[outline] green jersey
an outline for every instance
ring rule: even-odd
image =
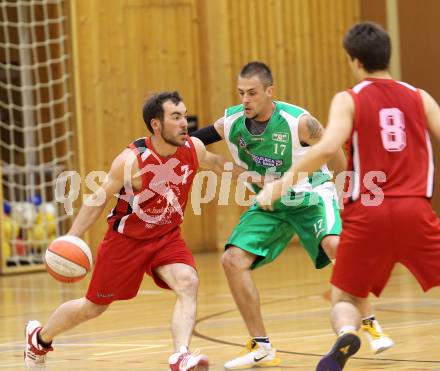
[[[235,162],[239,165],[249,170],[254,171],[262,175],[271,174],[282,176],[295,162],[308,151],[309,147],[302,145],[299,139],[298,126],[300,117],[309,113],[303,108],[290,104],[274,100],[275,109],[264,131],[258,135],[251,134],[245,124],[246,117],[244,113],[243,104],[225,109],[224,130],[225,138]],[[330,173],[326,165],[312,175],[293,187],[294,192],[310,192],[315,187],[331,179]]]

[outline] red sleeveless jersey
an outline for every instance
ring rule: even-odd
[[[389,79],[378,79],[368,78],[348,91],[354,100],[355,110],[352,135],[348,143],[348,170],[353,172],[351,201],[357,200],[360,195],[375,193],[374,188],[380,187],[385,197],[419,196],[424,197],[431,197],[433,190],[434,167],[431,143],[428,131],[427,122],[420,93],[417,89],[406,83]]]
[[[114,231],[135,239],[147,239],[156,238],[164,235],[182,223],[190,189],[198,167],[198,160],[194,145],[188,136],[185,144],[177,148],[175,154],[169,157],[162,157],[154,149],[149,138],[140,138],[129,145],[136,155],[141,174],[142,186],[137,192],[133,190],[130,182],[126,183],[119,193],[117,204],[108,217],[108,223]]]

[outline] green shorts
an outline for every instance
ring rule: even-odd
[[[258,256],[250,268],[254,269],[275,260],[285,248],[296,233],[318,270],[331,262],[320,245],[322,239],[328,235],[341,235],[341,220],[335,194],[334,183],[328,182],[314,188],[314,193],[304,193],[302,202],[297,205],[285,205],[279,201],[275,203],[273,211],[266,211],[254,204],[241,216],[239,224],[234,229],[225,246],[227,248],[233,245]]]

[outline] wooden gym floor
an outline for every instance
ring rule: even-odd
[[[58,337],[54,343],[55,351],[49,355],[47,371],[141,370],[167,370],[167,360],[172,350],[169,322],[174,301],[174,293],[156,288],[150,279],[146,278],[137,298],[131,301],[114,303],[105,314]],[[331,268],[315,271],[304,251],[294,246],[287,249],[275,263],[256,271],[254,276],[261,294],[262,308],[268,332],[282,359],[282,367],[269,369],[313,370],[320,356],[329,349],[335,338],[329,326],[329,303],[323,296],[327,289]],[[397,344],[393,349],[378,355],[372,355],[365,340],[356,358],[349,361],[345,370],[440,370],[440,291],[437,287],[424,295],[415,281],[403,267],[397,266],[380,302],[374,300],[376,315]],[[38,319],[44,323],[52,311],[62,302],[83,296],[88,280],[72,285],[59,284],[43,272],[38,273],[0,277],[0,370],[25,370],[22,359],[23,349],[23,327],[28,319]],[[210,358],[211,370],[223,370],[223,363],[237,354],[247,338],[245,328],[229,292],[220,263],[220,253],[196,254],[201,284],[199,294],[198,318],[191,348],[201,348]]]

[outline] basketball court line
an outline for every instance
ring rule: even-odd
[[[111,333],[113,337],[121,336],[123,335],[128,336],[141,332],[157,331],[159,327],[153,326],[149,326],[147,327],[137,327],[129,329],[125,328],[126,329],[117,330],[113,329],[70,334],[63,335],[62,339],[72,339],[82,337],[92,336],[94,337]],[[275,304],[286,301],[315,298],[319,298],[319,295],[307,295],[292,297],[294,296],[279,295],[277,299],[267,301],[262,304],[266,305]],[[197,320],[196,324],[197,324],[210,318],[219,317],[224,314],[237,312],[237,308],[233,308],[206,316]],[[390,329],[405,328],[409,326],[420,325],[427,325],[439,322],[434,320],[432,321],[419,321],[411,322],[407,325],[391,326],[386,327]],[[411,300],[407,298],[389,298],[385,301],[381,302],[381,306],[405,302],[411,304]],[[413,312],[405,309],[396,310],[388,308],[381,308],[377,306],[377,311],[392,312],[396,313],[401,312],[407,314],[409,313],[420,314],[417,310]],[[306,312],[312,312],[327,311],[328,308],[312,309],[299,312],[296,312],[297,315]],[[14,346],[22,342],[7,342],[5,343],[0,343],[0,347]],[[440,302],[440,299],[426,299],[429,302]],[[416,303],[420,306],[420,301],[425,299],[416,299],[412,301]],[[435,313],[424,313],[431,315],[438,315]],[[163,326],[164,331],[168,326]],[[241,318],[237,316],[237,319],[241,321]]]
[[[236,312],[238,313],[238,309],[234,308],[202,317],[196,320],[194,332],[194,336],[211,342],[243,348],[243,343],[237,343],[222,339],[205,335],[197,331],[197,325],[205,321],[222,315],[227,313]],[[420,364],[440,364],[440,360],[417,360],[397,358],[380,358],[376,357],[372,358],[366,357],[352,357],[351,359],[370,361],[400,362],[404,362]],[[440,320],[430,320],[428,321],[414,321],[406,323],[403,325],[392,327],[395,328],[406,328],[431,325],[433,324],[440,323]],[[300,352],[296,352],[284,350],[277,348],[277,352],[285,354],[316,357],[322,357],[323,354]],[[286,301],[288,299],[282,299],[278,300],[273,300],[266,302],[262,302],[261,304],[262,308],[264,305],[277,303]],[[286,338],[285,340],[293,339],[295,340],[299,338],[295,337],[293,338]],[[334,336],[329,330],[329,334],[324,336]],[[290,298],[290,300],[302,298],[305,297],[298,297],[296,298]],[[304,339],[310,339],[310,336],[305,336]],[[312,337],[321,337],[316,335]],[[404,301],[408,301],[407,297]],[[418,314],[418,311],[413,313]],[[229,340],[232,337],[228,337]],[[272,333],[277,333],[276,331]]]
[[[135,352],[141,350],[158,348],[168,346],[166,345],[146,345],[148,346],[144,346],[131,348],[115,351],[105,352],[93,353],[92,356],[95,357],[106,356],[118,354],[131,352]],[[107,346],[109,345],[104,345]]]
[[[82,295],[84,294],[84,289],[77,289],[65,288],[59,289],[37,288],[27,288],[19,287],[21,288],[7,287],[1,287],[2,291],[10,291],[14,293],[14,294],[19,293],[36,293],[40,292],[49,293],[55,293],[59,295],[61,290],[64,293],[78,293]],[[165,292],[157,290],[140,290],[137,295],[144,296],[152,295],[156,296],[163,295]]]
[[[135,327],[128,329],[127,328],[123,329],[96,330],[89,332],[80,332],[72,334],[64,334],[59,337],[59,344],[57,341],[57,346],[63,344],[76,344],[73,342],[69,342],[69,338],[73,340],[76,338],[92,337],[95,339],[100,336],[103,339],[108,339],[121,336],[134,336],[140,332],[147,334],[151,334],[153,331],[164,330],[169,330],[169,327],[165,326],[161,327],[155,327]],[[23,343],[20,341],[14,341],[12,342],[0,343],[0,347],[6,346],[14,346],[21,344]],[[90,344],[99,344],[97,343],[87,343]],[[110,336],[106,334],[111,334]]]

